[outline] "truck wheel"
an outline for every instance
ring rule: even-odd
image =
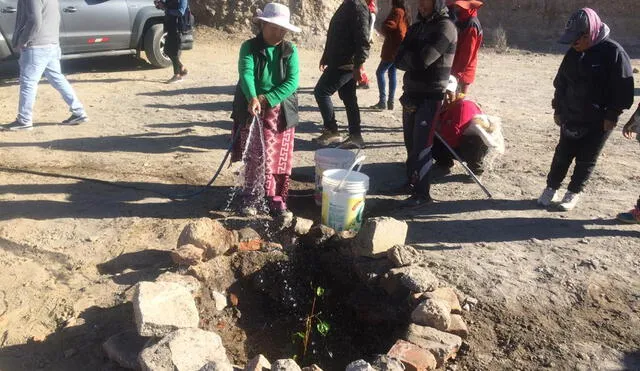
[[[166,35],[164,32],[164,28],[163,24],[156,24],[148,29],[144,37],[144,46],[145,54],[151,65],[161,68],[171,66],[171,61],[164,53],[164,46]]]

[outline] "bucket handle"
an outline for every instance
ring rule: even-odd
[[[355,167],[358,165],[358,169],[357,171],[359,172],[362,166],[362,162],[367,158],[363,155],[355,159],[345,175],[340,182],[334,189],[334,192],[338,192],[341,188],[348,177]]]

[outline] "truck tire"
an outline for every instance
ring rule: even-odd
[[[163,24],[155,24],[147,30],[144,36],[144,46],[145,54],[150,64],[159,68],[165,68],[171,66],[172,62],[164,53],[163,47],[164,49],[165,36]]]

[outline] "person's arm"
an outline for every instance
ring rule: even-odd
[[[440,32],[435,33],[432,40],[427,41],[420,51],[419,56],[424,69],[428,68],[444,54],[448,52],[451,48],[455,48],[457,40],[457,30],[451,21],[440,22]]]
[[[289,62],[287,68],[287,76],[283,82],[264,95],[270,107],[273,107],[279,104],[297,91],[299,84],[299,77],[300,73],[298,52],[296,47],[292,44],[293,52],[289,59]]]
[[[27,18],[23,33],[26,36],[21,40],[24,40],[24,45],[20,45],[20,47],[25,47],[30,46],[29,43],[34,39],[35,35],[40,29],[42,25],[42,2],[39,0],[26,0],[22,3],[27,6],[28,11],[26,12]]]
[[[419,63],[417,55],[414,51],[416,48],[417,41],[415,40],[417,37],[416,35],[419,31],[419,25],[415,25],[410,27],[407,32],[405,37],[399,46],[394,63],[397,69],[405,71],[409,71],[416,70]]]
[[[476,27],[470,27],[459,35],[459,39],[457,44],[456,53],[455,64],[452,70],[456,71],[456,77],[459,82],[468,84],[472,82],[467,80],[467,72],[470,63],[478,49],[478,44],[480,41],[480,36]]]
[[[359,70],[368,57],[370,48],[369,38],[370,27],[369,8],[359,5],[354,1],[352,5],[355,14],[354,19],[354,72]]]
[[[554,120],[557,125],[560,126],[563,124],[565,119],[562,117],[564,110],[564,101],[567,88],[567,81],[565,75],[568,63],[569,56],[570,52],[565,55],[562,61],[555,78],[553,84],[555,89],[554,96],[552,103],[552,107],[554,110]]]
[[[609,97],[609,101],[606,106],[605,119],[605,130],[614,128],[623,110],[630,108],[633,103],[634,95],[634,82],[632,69],[630,60],[627,54],[622,50],[617,50],[615,54],[615,60],[612,65],[609,74],[607,93],[606,97]]]
[[[240,51],[240,55],[238,64],[239,82],[242,92],[249,103],[248,108],[249,112],[254,115],[260,112],[260,104],[257,97],[257,93],[255,85],[255,66],[253,56],[251,52],[251,41],[245,41],[242,45]]]

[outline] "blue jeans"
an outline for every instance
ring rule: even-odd
[[[60,60],[61,52],[59,45],[52,45],[44,47],[31,47],[23,49],[19,58],[20,74],[20,91],[17,121],[25,125],[31,125],[33,108],[37,93],[38,84],[43,74],[44,74],[51,85],[58,90],[74,115],[84,115],[85,112],[83,107],[70,84],[61,72]]]
[[[395,95],[397,81],[396,80],[396,65],[392,62],[387,62],[381,61],[376,71],[377,82],[379,90],[379,103],[393,102]],[[385,73],[388,73],[389,79],[389,90],[388,101],[387,99]]]

